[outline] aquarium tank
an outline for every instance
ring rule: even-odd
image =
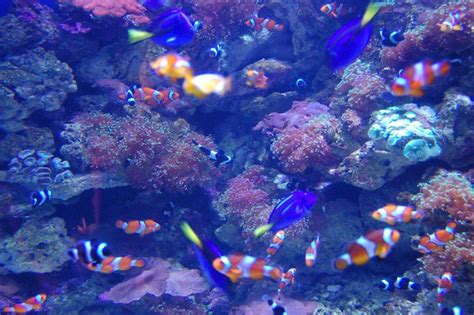
[[[474,32],[474,2],[470,0],[0,0],[0,314],[119,315],[123,314],[244,315],[366,314],[447,315],[474,314]]]

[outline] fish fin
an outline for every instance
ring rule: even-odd
[[[139,42],[153,37],[155,35],[152,33],[136,29],[129,29],[128,32],[128,40],[130,44],[134,44]]]
[[[180,225],[180,227],[184,235],[192,242],[201,249],[203,249],[203,245],[201,240],[200,239],[187,222],[182,222]]]
[[[371,2],[367,8],[363,16],[361,23],[361,27],[363,27],[367,25],[377,14],[381,8],[378,4],[372,3]]]
[[[273,223],[269,224],[266,224],[261,226],[256,229],[255,228],[254,235],[257,239],[267,232],[273,227]]]

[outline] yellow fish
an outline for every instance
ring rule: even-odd
[[[231,89],[232,81],[232,77],[224,77],[220,75],[214,74],[205,74],[186,78],[183,84],[183,89],[186,94],[194,95],[197,98],[201,99],[211,94],[215,94],[220,96],[224,96]]]
[[[160,57],[149,65],[153,68],[158,75],[169,78],[174,84],[177,79],[183,79],[192,77],[193,73],[193,70],[190,63],[188,59],[178,55],[174,53],[170,53]]]

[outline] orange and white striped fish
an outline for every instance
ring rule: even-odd
[[[438,284],[437,293],[436,297],[438,305],[439,306],[441,307],[442,302],[444,301],[444,297],[453,287],[454,279],[453,275],[449,272],[445,272],[442,276],[441,278],[437,279],[436,280]]]
[[[403,70],[400,76],[393,81],[392,86],[392,93],[397,96],[408,96],[420,97],[424,95],[423,88],[434,83],[436,77],[444,76],[448,74],[451,68],[451,61],[446,59],[434,64],[431,60],[421,61]]]
[[[159,90],[157,90],[147,87],[143,87],[139,84],[131,86],[126,93],[118,95],[120,99],[126,99],[129,105],[134,106],[137,104],[137,100],[143,102],[149,106],[165,106],[174,101],[178,99],[180,95],[177,91],[171,88]]]
[[[150,67],[155,70],[158,75],[169,78],[174,83],[179,79],[184,79],[189,78],[193,76],[193,70],[188,58],[183,57],[174,53],[169,53],[160,57],[150,64]]]
[[[285,28],[283,24],[278,24],[275,20],[267,18],[259,17],[255,17],[257,18],[251,18],[246,21],[245,20],[245,25],[255,30],[256,31],[260,31],[264,29],[264,28],[268,30],[269,31],[281,31]]]
[[[144,261],[140,259],[133,259],[129,256],[119,257],[110,256],[106,258],[100,263],[98,264],[91,263],[87,265],[89,270],[108,274],[117,271],[126,271],[134,267],[140,268],[144,266]]]
[[[379,221],[383,221],[391,225],[395,225],[395,223],[399,222],[403,222],[407,223],[414,219],[420,219],[424,217],[424,213],[421,211],[415,211],[413,207],[407,206],[403,206],[392,204],[388,204],[381,208],[380,208],[372,213],[373,218]]]
[[[119,220],[116,221],[116,227],[124,230],[128,234],[138,234],[143,237],[145,235],[153,233],[159,231],[161,227],[158,223],[150,219],[142,221],[143,220],[134,220],[126,222]]]
[[[346,252],[334,261],[334,267],[338,270],[343,270],[353,264],[359,266],[366,264],[373,257],[377,256],[380,258],[385,258],[390,252],[392,248],[398,241],[400,237],[400,233],[396,230],[389,228],[385,228],[372,231],[363,236],[359,237],[356,241],[347,245]]]
[[[266,250],[268,255],[267,258],[269,259],[276,254],[276,252],[280,249],[284,242],[285,238],[285,232],[282,230],[281,230],[276,233],[275,234],[270,245]]]
[[[39,294],[35,296],[28,299],[24,302],[23,303],[15,304],[14,306],[8,307],[4,307],[3,310],[4,313],[19,314],[23,314],[32,311],[37,311],[41,309],[47,298],[47,294]]]
[[[296,272],[296,268],[290,268],[287,272],[283,273],[282,277],[281,277],[279,285],[278,292],[279,293],[286,287],[295,283]]]
[[[453,220],[447,224],[446,228],[442,230],[440,229],[434,233],[421,237],[418,247],[418,251],[424,254],[427,254],[436,251],[436,252],[443,251],[445,246],[447,242],[451,241],[454,237],[455,229],[457,225]]]
[[[319,232],[316,237],[315,237],[306,251],[305,258],[305,263],[307,267],[310,267],[314,266],[318,253],[318,249],[320,245],[320,237]]]
[[[223,256],[215,259],[212,264],[214,269],[225,275],[235,284],[240,278],[250,278],[254,280],[260,280],[265,277],[269,277],[278,282],[280,281],[282,275],[282,271],[280,267],[268,265],[266,259],[248,256],[241,253],[237,253],[226,256]]]
[[[247,78],[246,83],[248,86],[253,87],[259,89],[266,89],[268,86],[268,78],[263,71],[259,71],[252,69],[248,69],[246,72],[246,76]]]

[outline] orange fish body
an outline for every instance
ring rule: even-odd
[[[437,302],[439,306],[444,300],[444,296],[453,288],[454,279],[453,275],[449,272],[445,272],[442,276],[441,278],[436,280],[438,284],[437,295]]]
[[[282,274],[280,267],[269,266],[264,258],[258,258],[249,256],[239,253],[227,256],[223,256],[215,259],[212,264],[214,269],[225,275],[235,284],[240,278],[249,278],[255,280],[260,280],[266,277],[271,278],[276,281],[280,281]]]
[[[280,24],[278,24],[275,20],[267,18],[259,17],[261,18],[252,18],[246,21],[245,24],[246,25],[251,28],[257,31],[260,31],[264,29],[264,28],[268,30],[269,31],[281,31],[284,29],[284,25]]]
[[[434,233],[421,237],[418,247],[419,251],[424,254],[430,253],[434,251],[436,252],[443,251],[445,246],[447,242],[451,241],[454,237],[455,229],[457,224],[452,221],[447,224],[446,228],[442,230],[438,230]]]
[[[401,234],[396,230],[388,228],[382,229],[372,231],[363,236],[359,237],[356,241],[349,244],[346,249],[346,253],[342,255],[334,261],[334,267],[338,270],[342,270],[353,264],[359,266],[366,264],[371,258],[376,256],[380,258],[385,258],[390,252],[392,248],[399,239]]]
[[[373,218],[379,221],[383,221],[391,225],[393,225],[398,222],[402,222],[407,223],[414,219],[421,219],[424,215],[422,211],[415,211],[413,207],[405,206],[400,206],[393,204],[387,204],[387,205],[373,212],[372,215]]]
[[[291,285],[295,283],[296,269],[297,268],[290,268],[287,272],[283,273],[283,274],[280,280],[278,292],[280,293],[282,289],[283,289],[287,286]]]
[[[184,79],[192,77],[193,71],[188,59],[178,55],[174,53],[170,53],[160,57],[156,60],[150,64],[151,68],[155,70],[158,75],[169,78],[173,82],[175,82],[179,79]]]
[[[91,263],[87,266],[89,270],[108,274],[117,271],[125,271],[130,269],[134,267],[140,268],[144,266],[144,261],[139,259],[132,259],[130,256],[118,257],[111,256],[106,258],[99,264],[95,264]]]
[[[321,12],[327,15],[330,15],[336,18],[338,17],[336,11],[336,2],[331,2],[333,3],[328,3],[322,6],[320,9]]]
[[[123,229],[127,234],[140,234],[140,236],[142,236],[153,233],[158,231],[161,227],[158,223],[150,219],[148,220],[141,221],[137,220],[133,220],[128,222],[126,222],[119,220],[116,221],[116,227],[119,228]]]
[[[307,267],[313,267],[317,257],[317,251],[320,244],[319,238],[319,234],[311,243],[309,247],[307,248],[305,256],[305,263]]]
[[[441,24],[437,24],[440,28],[441,33],[442,32],[449,33],[455,31],[463,31],[464,29],[460,21],[464,16],[464,14],[456,13],[455,14],[451,13],[449,15]]]
[[[247,79],[246,84],[251,87],[253,87],[259,89],[264,89],[268,87],[268,77],[266,77],[263,71],[259,71],[251,69],[250,69],[246,71],[246,75]]]
[[[136,105],[136,101],[138,100],[144,103],[149,106],[165,106],[179,98],[180,94],[173,89],[169,88],[170,89],[157,90],[147,87],[142,87],[139,85],[134,85],[124,94],[118,96],[122,99],[126,98],[129,105],[134,106]]]
[[[41,309],[43,305],[47,298],[47,294],[39,294],[35,296],[28,299],[24,302],[23,303],[15,304],[14,306],[8,307],[4,307],[3,310],[4,313],[22,314],[25,313],[32,311],[37,311]]]
[[[283,230],[279,230],[274,236],[270,245],[267,249],[268,258],[270,258],[276,254],[276,253],[283,244],[285,239],[285,233]]]
[[[435,78],[447,75],[451,68],[451,62],[448,60],[444,60],[434,64],[429,60],[423,60],[403,70],[400,76],[393,81],[392,86],[392,93],[397,96],[405,96],[407,95],[416,97],[420,97],[424,95],[423,88],[434,83]]]

